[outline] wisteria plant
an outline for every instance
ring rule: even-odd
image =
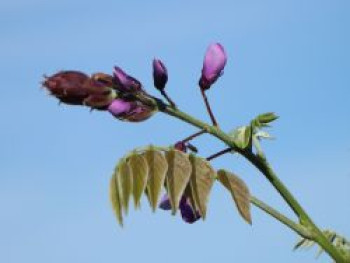
[[[166,67],[160,59],[153,59],[153,74],[154,86],[166,100],[161,99],[149,94],[138,80],[130,76],[119,67],[114,68],[113,74],[97,73],[90,75],[77,71],[61,71],[51,76],[45,76],[42,86],[61,102],[70,105],[88,106],[92,109],[109,112],[118,120],[130,122],[140,122],[148,119],[158,111],[185,122],[197,128],[198,132],[169,146],[152,145],[135,149],[121,158],[115,169],[110,182],[110,198],[119,224],[123,225],[123,217],[128,210],[131,197],[133,197],[135,207],[139,208],[142,195],[146,195],[150,205],[154,211],[158,208],[171,211],[174,216],[179,209],[184,222],[191,224],[206,217],[207,205],[213,184],[218,182],[230,193],[239,213],[247,223],[252,224],[251,205],[260,209],[292,230],[300,236],[300,241],[295,245],[295,249],[317,244],[320,248],[319,253],[325,252],[336,262],[350,262],[350,244],[345,238],[330,230],[323,230],[318,227],[288,189],[276,175],[263,152],[260,141],[271,137],[264,129],[279,117],[272,112],[260,114],[247,124],[227,133],[221,130],[211,109],[206,93],[222,75],[227,59],[226,52],[221,44],[215,43],[209,46],[205,54],[204,61],[198,85],[211,121],[207,123],[182,111],[166,92],[168,73]],[[215,170],[209,161],[229,153],[235,153],[244,157],[263,174],[295,214],[296,220],[290,219],[252,194],[243,180],[234,173],[225,169]],[[209,134],[224,143],[228,147],[206,158],[199,156],[197,148],[191,142],[201,134]],[[160,198],[164,188],[166,193]]]

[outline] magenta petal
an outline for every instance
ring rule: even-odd
[[[225,51],[222,45],[218,43],[215,43],[210,45],[207,50],[205,56],[202,71],[202,75],[200,81],[200,86],[205,89],[208,89],[222,74],[222,72],[226,64],[227,60],[227,56]]]
[[[123,91],[129,92],[138,91],[142,89],[141,87],[141,83],[139,81],[132,77],[126,74],[121,68],[117,67],[115,67],[113,72],[114,78],[115,81],[120,90]]]
[[[115,99],[108,107],[108,111],[113,115],[118,118],[126,114],[130,111],[132,107],[132,103],[130,102],[125,101],[121,99]]]

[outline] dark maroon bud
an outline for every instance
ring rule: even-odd
[[[89,80],[86,85],[87,90],[90,95],[93,94],[100,94],[98,95],[108,94],[113,87],[113,77],[110,75],[103,73],[96,73],[92,74]]]
[[[52,95],[59,99],[63,103],[75,105],[82,105],[84,100],[88,95],[88,91],[84,88],[86,83],[90,79],[87,75],[81,72],[77,71],[62,71],[48,77],[45,77],[45,81],[43,83],[43,87],[47,89],[50,93]]]
[[[86,83],[85,87],[89,95],[84,101],[84,105],[89,106],[95,109],[106,110],[108,107],[117,96],[116,92],[113,88],[113,76],[102,73],[94,73]]]
[[[168,80],[168,75],[167,70],[165,66],[162,62],[162,61],[158,59],[154,59],[153,62],[153,72],[154,86],[159,90],[163,90]]]
[[[178,150],[183,152],[187,152],[187,147],[185,143],[182,141],[178,141],[180,142],[175,143],[174,148]]]

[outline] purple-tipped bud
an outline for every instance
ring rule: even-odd
[[[142,86],[140,82],[134,78],[126,74],[121,68],[117,67],[115,67],[114,70],[114,81],[116,85],[118,90],[126,92],[133,92],[142,90]]]
[[[209,89],[214,82],[222,75],[222,73],[227,61],[227,56],[225,51],[222,45],[218,43],[215,43],[210,45],[207,50],[205,56],[202,70],[202,74],[199,83],[200,87],[204,90],[205,90]]]
[[[187,197],[183,196],[182,197],[180,201],[179,207],[181,214],[182,218],[186,223],[190,223],[191,224],[195,222],[201,218],[200,214],[198,211],[194,211]],[[159,207],[160,208],[164,210],[171,210],[171,205],[170,200],[167,194],[165,194],[162,198]]]
[[[159,90],[163,90],[168,80],[168,75],[167,70],[164,64],[158,59],[154,59],[153,62],[153,72],[154,86]]]
[[[152,116],[155,111],[154,109],[153,109],[149,106],[145,105],[138,101],[128,101],[121,99],[116,99],[112,101],[112,103],[108,106],[108,110],[112,115],[120,120],[132,122],[140,122],[145,120]]]
[[[45,77],[45,81],[43,83],[43,87],[50,91],[51,95],[55,96],[57,98],[62,102],[67,104],[78,105],[82,105],[85,98],[89,95],[85,87],[86,83],[88,82],[89,78],[86,74],[78,71],[61,71],[49,77]]]

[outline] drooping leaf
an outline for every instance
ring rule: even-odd
[[[143,156],[146,160],[149,168],[148,172],[147,192],[147,196],[153,210],[154,211],[156,210],[160,196],[162,188],[164,184],[166,174],[168,167],[167,160],[161,152],[155,150],[151,147],[150,149],[146,150]]]
[[[115,212],[118,222],[121,226],[123,225],[122,208],[122,206],[120,198],[119,184],[118,180],[117,171],[115,171],[112,176],[111,180],[110,181],[110,198],[114,212]]]
[[[197,207],[204,220],[206,215],[208,201],[210,192],[216,177],[216,173],[208,161],[190,154],[190,159],[192,166],[192,171],[191,175],[190,184],[193,196]]]
[[[128,210],[130,198],[132,194],[133,188],[133,183],[132,172],[129,163],[125,160],[123,160],[123,161],[119,163],[117,170],[118,170],[118,177],[120,184],[120,189],[122,200],[122,204],[125,212],[128,213]]]
[[[170,201],[172,208],[172,213],[175,214],[178,208],[180,200],[189,181],[191,174],[192,167],[187,154],[177,150],[171,149],[165,153],[166,159],[168,163],[168,170],[166,175],[167,181],[167,185],[168,193]]]
[[[233,139],[236,146],[242,149],[245,149],[250,144],[251,138],[251,127],[249,126],[242,126],[240,127],[229,133],[229,134]]]
[[[252,223],[250,209],[250,195],[249,190],[245,183],[239,177],[234,174],[224,170],[219,170],[217,173],[218,177],[217,177],[220,182],[225,186],[225,188],[229,190],[234,200],[238,210],[241,216],[250,224]]]
[[[143,155],[137,154],[135,153],[128,157],[128,161],[133,179],[133,192],[134,204],[137,209],[140,205],[140,202],[142,195],[146,188],[147,184],[149,169],[146,159]]]

